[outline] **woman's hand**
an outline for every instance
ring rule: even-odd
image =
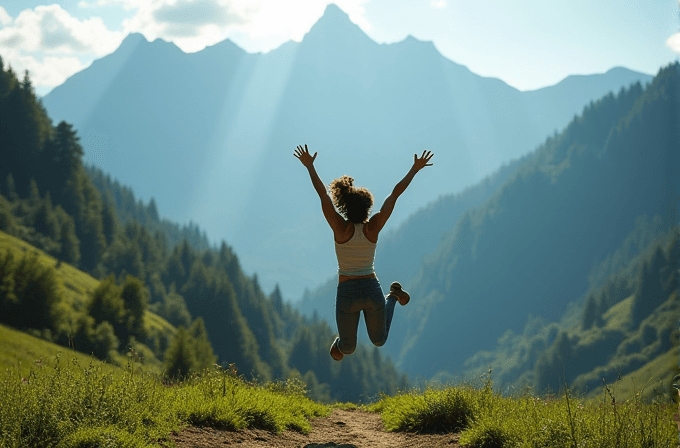
[[[432,166],[433,164],[427,162],[432,158],[434,154],[429,151],[424,150],[420,158],[417,157],[417,154],[414,154],[414,161],[413,168],[418,171],[426,166]]]
[[[303,147],[299,145],[295,151],[294,156],[299,159],[302,164],[306,167],[312,166],[317,155],[316,151],[312,157],[309,152],[306,143],[303,150]]]

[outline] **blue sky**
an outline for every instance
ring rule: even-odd
[[[531,90],[554,84],[570,74],[602,73],[616,65],[654,75],[659,68],[677,59],[680,52],[680,21],[678,0],[572,0],[568,2],[551,0],[336,0],[337,4],[375,41],[385,43],[400,41],[409,35],[432,42],[443,55],[480,75],[496,77],[521,90]],[[28,69],[39,94],[44,94],[73,74],[85,68],[94,60],[114,51],[128,32],[140,32],[150,40],[158,38],[173,42],[186,52],[193,52],[228,38],[249,52],[268,51],[289,40],[299,41],[322,14],[330,0],[81,0],[50,3],[39,0],[3,0],[0,6],[0,56],[18,72]]]

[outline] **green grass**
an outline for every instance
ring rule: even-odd
[[[648,402],[657,396],[670,393],[670,379],[674,377],[678,372],[678,348],[674,347],[664,354],[655,358],[651,361],[635,371],[621,377],[621,379],[609,387],[617,396],[626,397],[634,397],[636,393],[642,390],[641,400]],[[601,386],[596,389],[584,395],[588,398],[595,398],[602,395],[605,391],[605,386]]]
[[[54,359],[58,353],[62,357],[67,356],[71,359],[76,359],[80,364],[87,365],[95,359],[88,355],[74,351],[45,340],[0,324],[0,373],[9,370],[18,374],[22,377],[27,377],[30,371],[38,366],[42,360]],[[117,367],[107,364],[103,364],[103,369],[113,370]],[[125,356],[121,355],[118,363],[125,365]]]
[[[372,411],[381,413],[385,428],[390,431],[405,431],[423,433],[461,432],[460,445],[468,444],[475,447],[568,448],[613,447],[676,447],[678,442],[677,428],[671,417],[677,409],[676,404],[656,402],[645,404],[639,391],[632,400],[618,401],[610,388],[605,389],[605,394],[597,399],[585,400],[566,394],[561,397],[540,398],[532,395],[505,397],[492,392],[490,379],[481,390],[463,385],[437,389],[431,388],[383,398],[369,407]]]
[[[170,446],[170,433],[186,425],[226,429],[257,428],[277,433],[288,429],[306,433],[311,429],[310,419],[331,414],[332,408],[353,409],[359,407],[349,402],[325,407],[306,398],[304,384],[296,379],[262,385],[253,384],[236,375],[235,370],[215,368],[181,381],[172,382],[138,364],[132,356],[124,369],[69,351],[48,359],[31,359],[52,349],[47,342],[24,335],[37,344],[34,352],[18,351],[15,359],[0,378],[0,447],[30,446],[80,448],[96,446],[119,447]],[[380,413],[386,430],[422,433],[461,432],[460,443],[478,447],[565,448],[614,447],[677,447],[677,429],[671,417],[676,409],[675,405],[660,402],[644,403],[640,389],[632,400],[620,401],[616,399],[616,387],[607,387],[599,398],[587,399],[570,396],[540,398],[530,395],[504,397],[494,392],[489,377],[481,389],[465,385],[411,391],[393,396],[383,396],[379,401],[361,408]],[[22,339],[14,330],[0,328],[0,335]]]
[[[305,398],[303,385],[294,380],[260,386],[246,382],[230,370],[213,369],[180,382],[170,383],[155,373],[144,369],[131,358],[124,370],[92,359],[86,364],[80,355],[68,352],[48,360],[33,361],[27,373],[19,367],[8,368],[0,380],[0,446],[9,448],[30,446],[53,447],[141,447],[165,445],[171,433],[186,424],[228,429],[257,428],[278,432],[288,429],[304,432],[311,430],[310,418],[329,414],[331,409]]]

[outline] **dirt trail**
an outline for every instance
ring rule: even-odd
[[[172,438],[178,448],[201,448],[224,447],[233,445],[240,448],[362,448],[366,447],[385,448],[421,448],[440,447],[459,448],[458,440],[461,434],[425,435],[385,431],[379,414],[371,413],[361,410],[342,410],[336,409],[330,416],[311,420],[312,430],[308,435],[287,431],[278,435],[262,430],[249,430],[225,431],[206,428],[186,428]]]
[[[190,427],[173,436],[177,448],[209,448],[233,446],[240,448],[350,448],[425,448],[436,447],[463,448],[458,442],[460,435],[456,433],[436,435],[415,434],[399,432],[386,432],[379,414],[358,410],[342,410],[336,409],[329,417],[312,419],[312,431],[307,436],[290,430],[278,435],[262,430],[247,430],[229,431]],[[674,418],[680,432],[680,414],[676,414]]]

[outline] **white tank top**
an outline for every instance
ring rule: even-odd
[[[345,243],[339,244],[335,241],[335,249],[338,262],[338,274],[343,275],[355,276],[373,274],[374,272],[374,260],[376,244],[368,240],[363,233],[363,224],[354,224],[355,228],[354,233],[351,239]]]

